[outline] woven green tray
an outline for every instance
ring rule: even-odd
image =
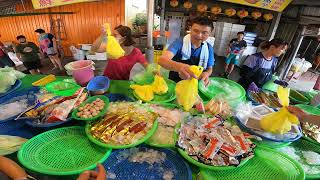
[[[114,145],[105,143],[98,140],[91,135],[90,131],[90,127],[91,127],[90,123],[86,123],[88,124],[85,126],[85,132],[90,141],[91,141],[96,144],[103,147],[107,148],[116,149],[122,149],[134,147],[145,142],[146,141],[151,137],[156,130],[158,125],[158,121],[156,119],[153,124],[153,126],[145,136],[137,141],[137,142],[131,144],[125,145]]]
[[[106,96],[102,95],[96,95],[98,96],[93,96],[89,98],[84,102],[76,109],[72,112],[72,118],[78,120],[88,121],[92,121],[97,119],[103,116],[104,115],[105,115],[107,109],[109,104],[109,100]],[[82,107],[87,104],[92,102],[96,100],[98,98],[99,98],[105,102],[105,106],[104,107],[97,116],[90,118],[81,118],[76,115],[79,111],[79,108]]]
[[[265,140],[261,140],[263,141],[254,141],[254,142],[257,146],[262,147],[274,149],[285,147],[291,144],[293,142],[277,142]]]
[[[111,149],[102,148],[90,142],[86,137],[84,127],[74,126],[72,127],[68,127],[51,130],[34,137],[25,143],[18,152],[18,158],[21,164],[32,171],[50,175],[72,175],[81,173],[85,170],[95,169],[97,163],[102,163],[108,158],[111,152]]]
[[[300,150],[305,151],[312,151],[320,154],[320,146],[319,142],[318,144],[311,142],[307,141],[309,140],[300,139],[300,140],[293,143],[292,144],[291,146],[293,146],[300,149]],[[318,174],[306,174],[306,179],[320,179],[320,173]]]
[[[167,103],[172,101],[176,99],[175,89],[176,83],[173,81],[168,79],[166,80],[168,87],[168,92],[162,95],[160,95],[154,94],[154,99],[150,101],[150,103],[154,102],[155,103]],[[134,97],[138,100],[140,99],[136,94],[135,92],[131,90],[133,95],[134,95]]]
[[[248,163],[236,169],[228,171],[212,171],[205,169],[201,169],[200,172],[204,180],[304,180],[305,176],[304,171],[300,165],[289,157],[269,148],[257,147],[255,150],[255,156],[251,159],[250,159]]]

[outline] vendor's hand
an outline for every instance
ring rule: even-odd
[[[77,180],[106,180],[107,176],[105,168],[100,164],[97,165],[98,170],[96,171],[85,171],[81,174],[80,175]]]
[[[207,72],[203,72],[200,76],[200,78],[199,79],[204,81],[204,85],[207,86],[208,85],[210,81],[209,80],[210,74]]]
[[[190,66],[185,64],[182,64],[179,69],[178,74],[179,72],[179,77],[182,79],[184,79],[197,78],[194,74],[190,69]]]
[[[299,118],[300,119],[304,118],[303,117],[307,115],[303,110],[295,106],[288,106],[287,108],[289,112],[293,114]]]

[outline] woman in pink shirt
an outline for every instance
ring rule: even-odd
[[[129,80],[130,72],[132,68],[136,63],[140,63],[141,64],[146,68],[148,64],[146,60],[141,51],[133,46],[135,43],[132,36],[131,30],[129,27],[120,25],[115,28],[114,31],[113,35],[118,41],[125,52],[124,56],[117,59],[108,59],[106,67],[104,71],[104,75],[113,80]],[[104,37],[100,36],[93,45],[93,49],[100,49],[102,45],[105,50],[105,45],[102,44],[107,42],[103,42]]]

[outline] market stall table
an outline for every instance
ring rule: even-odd
[[[110,82],[110,86],[108,90],[108,97],[110,93],[114,94],[120,94],[124,96],[124,97],[128,97],[132,99],[136,99],[135,98],[132,93],[132,91],[130,87],[130,81],[125,81],[111,80]],[[22,84],[22,86],[16,91],[21,91],[25,89],[30,88],[32,87],[32,83],[46,76],[44,75],[26,75],[22,80],[21,78]],[[23,130],[21,131],[26,131],[31,132],[27,138],[32,138],[32,137],[44,132],[52,129],[56,129],[57,127],[47,128],[44,129],[34,128],[24,125],[18,129],[18,131]],[[76,175],[74,176],[50,176],[32,172],[28,170],[27,169],[28,173],[29,173],[39,179],[46,179],[50,180],[61,179],[76,179]],[[86,122],[80,121],[72,121],[65,124],[64,124],[60,126],[59,127],[72,126],[84,126]],[[193,179],[196,179],[196,177],[199,171],[199,167],[194,166],[190,163],[189,165],[193,172]],[[20,164],[17,159],[17,153],[13,153],[15,154],[8,155],[9,158],[12,159]],[[57,76],[56,79],[57,80],[71,79],[73,77],[67,76]],[[0,133],[1,131],[1,124],[0,126]],[[14,133],[12,134],[8,134],[11,135],[15,135]],[[253,160],[249,160],[250,162]],[[300,174],[301,176],[304,174]]]

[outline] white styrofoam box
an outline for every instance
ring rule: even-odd
[[[9,52],[8,51],[8,55],[10,59],[14,62],[15,66],[19,66],[23,64],[23,62],[19,60],[19,59],[16,54],[17,53]]]
[[[223,33],[225,31],[231,31],[232,29],[233,28],[225,27],[223,28],[222,29]]]
[[[297,80],[292,79],[292,80],[288,82],[289,85],[288,86],[289,88],[300,91],[308,92],[313,89],[314,86],[316,82],[315,81],[311,81]]]
[[[96,53],[93,55],[88,55],[85,57],[89,60],[107,60],[107,56],[106,53]]]
[[[216,33],[217,38],[221,37],[220,38],[222,37],[220,36],[225,36],[231,33],[231,31],[219,31],[217,32]]]
[[[240,29],[244,30],[245,29],[245,25],[237,24],[232,24],[232,29],[237,29],[242,30]]]
[[[239,58],[239,66],[241,66],[244,62],[246,58],[248,55],[252,55],[252,54],[256,53],[257,49],[257,47],[252,46],[248,45],[245,50],[244,50]]]
[[[245,40],[248,46],[250,44],[251,45],[255,42],[250,40]]]
[[[97,59],[96,55],[86,55],[87,60],[97,60]]]
[[[81,44],[81,50],[86,50],[87,51],[91,50],[91,48],[92,44]]]
[[[232,23],[230,23],[222,22],[222,26],[225,27],[232,27]]]
[[[257,37],[257,34],[252,32],[245,32],[245,36],[248,37]]]
[[[244,40],[249,40],[253,41],[257,38],[255,37],[250,37],[246,36],[245,35]]]
[[[96,53],[96,56],[97,60],[107,60],[107,54],[105,53]]]

